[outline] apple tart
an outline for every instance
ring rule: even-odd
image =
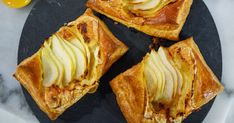
[[[223,90],[224,88],[217,78],[208,66],[193,39],[189,37],[189,39],[179,42],[167,48],[160,47],[157,52],[153,50],[145,56],[141,62],[119,75],[110,82],[110,84],[116,96],[117,102],[128,123],[153,123],[180,122],[193,112],[208,102]]]
[[[178,40],[179,38],[179,34],[182,28],[189,13],[192,2],[192,0],[88,0],[87,4],[86,5],[92,9],[105,15],[110,18],[127,26],[130,27],[134,28],[147,34],[156,37],[164,38],[172,40]]]
[[[93,15],[91,9],[87,9],[86,12],[74,21],[62,27],[55,33],[45,41],[41,48],[32,56],[24,60],[18,65],[14,76],[27,90],[41,109],[43,111],[48,115],[50,119],[54,120],[68,108],[79,100],[84,94],[95,92],[100,78],[110,67],[117,60],[129,49],[111,33],[103,22]]]

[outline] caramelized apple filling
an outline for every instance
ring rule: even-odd
[[[153,50],[147,55],[143,61],[144,63],[144,75],[146,80],[148,93],[149,101],[154,107],[154,112],[160,112],[164,111],[166,117],[170,117],[171,119],[176,118],[177,115],[180,115],[186,113],[190,113],[186,110],[186,106],[191,106],[192,88],[195,77],[196,67],[196,62],[191,48],[186,48],[182,49],[178,48],[172,49],[176,51],[170,52],[166,48],[160,47],[158,51]]]
[[[125,0],[125,4],[126,8],[128,8],[130,12],[131,12],[138,16],[147,17],[151,17],[155,16],[155,12],[156,13],[162,8],[170,3],[177,1],[175,0]]]

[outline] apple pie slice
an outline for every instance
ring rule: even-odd
[[[110,18],[125,25],[129,27],[132,27],[149,35],[156,37],[164,38],[172,40],[178,40],[179,38],[179,34],[182,28],[189,13],[191,5],[193,0],[88,0],[87,5],[89,7],[100,13],[105,15]]]
[[[195,110],[199,109],[203,105],[207,103],[224,89],[222,85],[206,63],[193,39],[191,38],[180,42],[173,45],[168,48],[160,47],[158,51],[153,50],[145,56],[141,62],[119,75],[110,82],[110,84],[116,96],[117,101],[123,114],[128,122],[129,123],[153,123],[180,122]]]
[[[42,46],[35,54],[21,62],[18,66],[14,75],[17,80],[26,88],[40,108],[43,111],[48,115],[50,119],[54,120],[68,108],[79,100],[83,96],[87,93],[95,92],[100,78],[110,67],[117,60],[129,49],[122,43],[109,31],[104,23],[95,16],[92,13],[91,9],[87,9],[86,12],[77,19],[67,25],[60,28],[59,30],[46,40]]]

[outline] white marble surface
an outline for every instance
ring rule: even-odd
[[[233,62],[234,64],[234,41],[233,43],[234,37],[234,16],[232,13],[234,6],[234,1],[232,0],[205,0],[205,2],[210,10],[216,24],[219,34],[221,42],[222,48],[223,62],[223,66],[222,83],[223,81],[225,87],[225,91],[220,95],[216,98],[215,102],[210,111],[204,122],[209,123],[233,123],[234,121],[234,76],[233,72],[234,68]]]
[[[22,9],[11,9],[5,6],[0,2],[0,120],[5,122],[12,123],[16,121],[19,123],[33,123],[39,122],[32,113],[29,108],[25,100],[20,87],[17,81],[11,76],[14,71],[17,63],[17,50],[20,36],[23,26],[28,15],[33,5],[32,4]],[[223,72],[222,81],[225,85],[225,91],[220,95],[216,99],[212,108],[205,119],[204,123],[234,123],[234,77],[233,73],[234,67],[234,42],[231,40],[234,40],[234,14],[232,13],[234,6],[234,0],[204,0],[210,10],[213,16],[217,26],[221,41],[223,58]],[[36,0],[34,0],[35,4]]]

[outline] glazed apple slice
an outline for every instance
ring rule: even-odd
[[[172,93],[177,94],[179,95],[181,92],[181,90],[183,82],[183,78],[181,74],[177,68],[176,66],[175,68],[174,62],[173,62],[171,57],[169,55],[167,49],[166,49],[162,47],[160,47],[158,51],[158,52],[160,56],[164,62],[163,62],[168,68],[171,72],[173,76],[173,80],[175,87],[178,87],[176,88],[178,89],[174,88],[174,92]]]
[[[90,59],[91,56],[90,51],[87,45],[84,41],[83,37],[79,31],[75,28],[76,29],[71,29],[67,28],[66,31],[68,31],[70,35],[74,35],[73,36],[71,36],[75,38],[71,38],[69,41],[69,43],[70,43],[79,49],[85,57],[86,67],[88,69],[90,65],[90,61],[91,57]]]
[[[140,16],[148,17],[152,17],[155,16],[155,13],[165,6],[172,2],[176,1],[174,0],[159,0],[161,1],[156,4],[152,4],[153,2],[153,0],[151,0],[151,2],[140,3],[134,6],[130,5],[130,9],[133,10],[131,11]],[[155,0],[154,2],[156,2]]]
[[[132,8],[134,10],[148,10],[154,8],[158,6],[159,3],[160,5],[160,0],[148,0],[142,3],[133,5]]]
[[[55,62],[52,58],[49,52],[46,48],[42,48],[41,53],[41,57],[43,72],[43,86],[48,87],[55,83],[59,75],[58,70],[58,69]]]
[[[69,39],[69,42],[76,46],[77,47],[83,52],[86,53],[86,50],[84,44],[81,42],[83,42],[82,39],[83,39],[81,34],[78,32],[76,32],[76,35],[70,28],[66,28],[66,31],[68,31],[69,35],[73,35],[70,37],[76,37],[74,38]]]
[[[73,45],[67,41],[64,41],[64,42],[73,52],[71,53],[75,53],[72,55],[74,55],[76,60],[75,64],[76,62],[75,79],[77,80],[81,79],[83,75],[84,75],[86,70],[87,70],[86,60],[85,56],[86,57],[84,53],[78,48]]]
[[[175,97],[177,93],[178,85],[178,78],[177,73],[175,69],[171,64],[168,58],[167,59],[168,54],[167,50],[165,48],[161,47],[158,49],[158,53],[161,59],[163,64],[164,64],[166,68],[170,73],[172,78],[173,88],[173,97]]]
[[[63,43],[59,40],[57,36],[53,35],[51,40],[52,40],[51,44],[52,46],[52,50],[59,59],[63,65],[64,67],[65,72],[64,73],[64,83],[66,84],[72,81],[72,80],[74,73],[75,69],[74,68],[74,62],[73,64],[71,56],[68,53],[64,47]]]
[[[81,42],[81,41],[76,38],[75,38],[70,41],[69,42],[78,48],[85,54],[86,54],[86,50],[85,47]]]
[[[87,67],[88,69],[90,65],[90,61],[91,57],[90,51],[88,47],[83,38],[82,34],[77,30],[75,31],[71,31],[77,38],[71,41],[71,43],[78,47],[78,48],[82,49],[82,50],[86,55]]]
[[[56,35],[60,42],[63,46],[64,47],[66,52],[70,57],[73,65],[72,70],[72,75],[74,76],[76,71],[75,71],[77,66],[76,65],[76,57],[74,51],[67,45],[66,40],[65,40],[59,36],[57,35]]]
[[[148,61],[149,63],[152,67],[154,70],[156,78],[157,76],[158,82],[157,80],[158,84],[157,93],[155,95],[154,101],[157,101],[162,97],[165,86],[165,75],[163,70],[159,64],[158,64],[156,59],[158,58],[154,55],[153,56],[153,52],[154,52],[156,51],[151,51],[150,55],[149,56],[150,60]]]
[[[155,64],[159,67],[162,72],[164,76],[164,82],[163,95],[161,99],[161,101],[165,103],[170,102],[171,98],[172,100],[173,90],[173,80],[171,75],[169,71],[168,71],[163,63],[163,62],[157,52],[153,50],[151,53],[154,58],[153,60]]]
[[[157,87],[158,89],[158,82],[159,84],[157,77],[156,72],[155,74],[156,68],[154,68],[154,66],[152,62],[146,60],[150,60],[149,59],[149,57],[146,59],[145,58],[144,71],[144,75],[146,79],[148,94],[149,92],[149,100],[152,101],[154,100],[154,96],[158,93],[158,94],[161,93],[156,91],[158,91]]]
[[[88,75],[87,75],[85,80],[81,82],[83,83],[80,84],[85,85],[89,85],[93,84],[93,83],[97,78],[98,80],[98,74],[97,67],[100,62],[101,64],[100,60],[99,55],[98,56],[100,49],[99,51],[99,47],[92,47],[92,55],[90,57],[90,62],[88,70]]]
[[[62,63],[54,53],[51,48],[51,38],[49,38],[44,44],[45,49],[48,51],[51,57],[54,61],[58,69],[58,74],[59,74],[55,84],[60,87],[63,87],[63,82],[64,72],[64,68]]]

